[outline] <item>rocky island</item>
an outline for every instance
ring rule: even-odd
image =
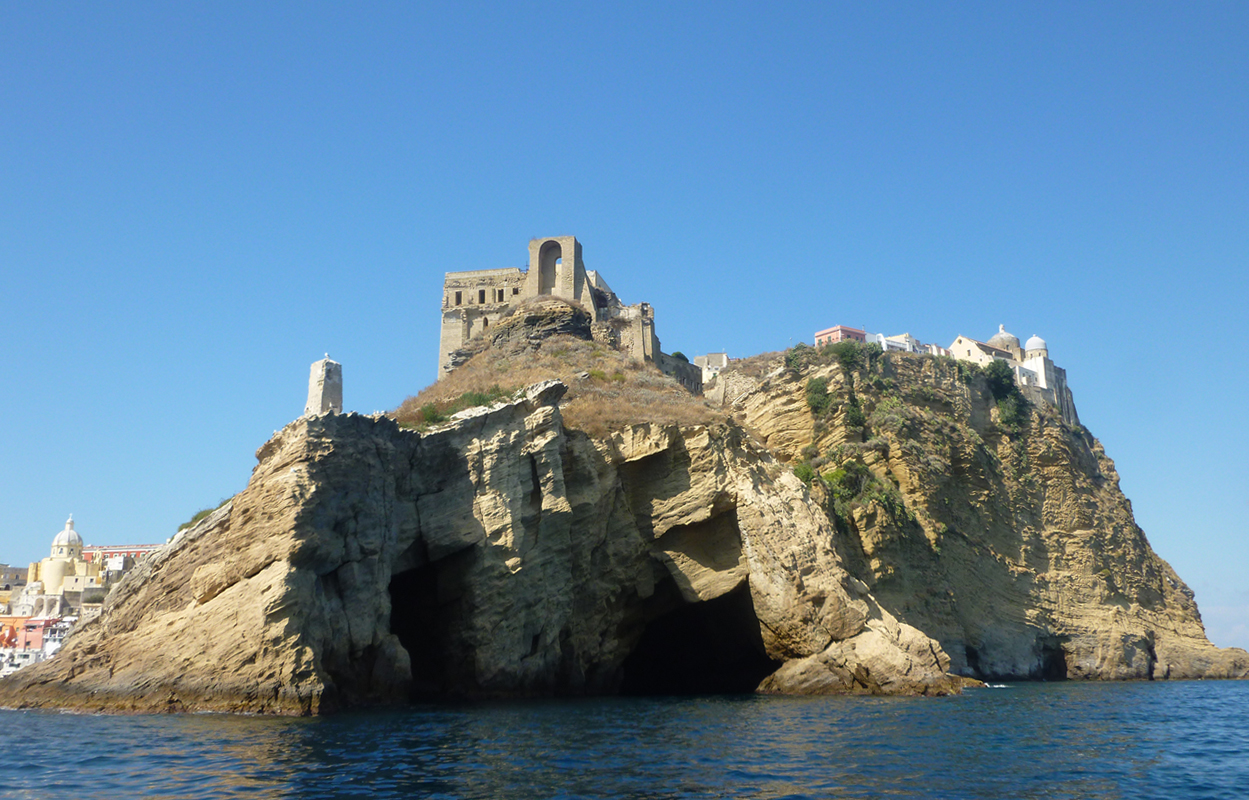
[[[579,246],[559,238],[531,243],[532,265],[490,296],[504,306],[456,316],[467,288],[447,279],[442,379],[388,415],[343,414],[320,400],[261,447],[246,490],[147,558],[109,594],[100,617],[80,626],[55,658],[0,681],[0,705],[118,711],[199,710],[300,714],[426,698],[685,692],[947,694],[980,680],[1228,678],[1249,676],[1249,652],[1214,647],[1206,638],[1192,593],[1150,547],[1099,443],[1062,408],[1037,401],[999,369],[852,342],[750,358],[721,371],[709,401],[677,357],[661,353],[649,308],[620,306],[601,279],[581,274]]]

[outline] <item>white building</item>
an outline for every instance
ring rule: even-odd
[[[719,373],[723,369],[728,365],[729,360],[725,352],[711,353],[704,355],[694,357],[693,364],[702,370],[702,381],[705,386],[711,382]]]
[[[1067,384],[1066,373],[1049,358],[1047,342],[1034,334],[1022,347],[1018,338],[1006,331],[1001,324],[997,333],[985,343],[959,335],[947,350],[952,357],[984,366],[995,360],[1005,361],[1013,368],[1018,385],[1027,399],[1046,403],[1058,409],[1065,420],[1071,424],[1079,424],[1072,394]]]
[[[877,343],[885,352],[894,351],[920,353],[925,352],[923,344],[916,338],[907,333],[890,336],[877,333],[867,333],[865,339],[866,343]]]

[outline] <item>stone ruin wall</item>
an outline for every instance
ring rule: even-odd
[[[581,247],[574,237],[550,237],[531,241],[529,245],[530,265],[527,271],[515,268],[445,273],[439,355],[439,379],[458,366],[457,354],[471,340],[485,333],[513,311],[517,303],[545,295],[580,304],[592,315],[591,335],[594,341],[617,350],[638,361],[654,363],[662,372],[674,378],[694,394],[702,394],[702,375],[699,367],[663,353],[655,333],[653,308],[645,302],[625,307],[597,273],[585,270],[581,257]],[[557,253],[563,256],[558,265],[552,260]]]

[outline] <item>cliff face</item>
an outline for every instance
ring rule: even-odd
[[[0,706],[66,706],[97,710],[210,710],[300,714],[421,697],[696,691],[852,692],[930,694],[957,691],[965,679],[1245,677],[1249,654],[1210,645],[1188,587],[1151,550],[1119,488],[1114,466],[1087,432],[1044,408],[993,395],[1003,387],[950,360],[860,351],[843,361],[811,350],[764,378],[730,377],[735,421],[620,423],[644,413],[686,414],[649,373],[585,374],[566,405],[565,383],[541,382],[511,401],[470,409],[424,431],[402,429],[392,418],[334,414],[297,419],[262,447],[249,486],[232,501],[146,560],[109,595],[103,614],[76,631],[56,658],[0,681]],[[609,432],[589,436],[564,424],[578,403],[606,402],[620,393]],[[567,358],[573,346],[555,336],[520,362]],[[442,383],[472,375],[473,361]],[[503,360],[482,366],[493,377]]]
[[[836,522],[849,567],[896,616],[940,641],[956,672],[983,678],[1129,678],[1243,677],[1249,674],[1249,653],[1213,647],[1206,638],[1192,592],[1150,547],[1119,487],[1113,463],[1083,427],[1066,425],[1055,411],[1040,405],[997,403],[985,378],[949,359],[860,351],[846,360],[801,353],[735,402],[738,415],[778,457],[809,477],[812,491]]]
[[[553,382],[533,387],[524,399],[471,410],[426,433],[400,429],[390,418],[332,415],[298,419],[264,445],[248,488],[201,524],[184,533],[117,588],[99,619],[83,625],[56,658],[0,681],[0,705],[50,705],[112,710],[202,709],[300,714],[371,702],[404,702],[414,695],[465,696],[631,691],[754,690],[820,692],[941,693],[958,689],[945,654],[933,640],[891,615],[845,570],[831,523],[801,483],[732,424],[684,427],[641,424],[597,440],[563,427],[558,402],[565,386]]]

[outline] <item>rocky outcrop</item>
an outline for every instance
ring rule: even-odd
[[[55,658],[0,681],[0,707],[63,706],[96,710],[207,710],[300,714],[422,697],[729,691],[942,694],[975,679],[1246,677],[1249,654],[1209,644],[1190,590],[1148,546],[1100,443],[1047,407],[995,400],[983,375],[949,360],[865,351],[843,361],[810,352],[734,381],[734,421],[705,424],[619,424],[595,438],[563,424],[564,383],[542,382],[509,401],[465,411],[426,431],[404,429],[387,416],[329,415],[300,418],[265,443],[246,491],[149,558],[111,593],[99,618],[82,624]],[[499,348],[529,348],[526,326],[500,327]]]
[[[478,354],[488,349],[498,352],[514,354],[538,350],[545,341],[559,336],[571,336],[575,338],[589,340],[593,338],[591,317],[588,311],[577,303],[548,295],[544,295],[517,305],[484,335],[472,338],[465,346],[450,353],[448,363],[452,369],[462,366]]]
[[[0,706],[53,705],[105,710],[211,710],[306,714],[369,703],[403,702],[413,697],[710,690],[928,694],[955,691],[963,681],[947,673],[950,660],[935,641],[881,607],[864,584],[846,572],[832,524],[804,485],[734,425],[678,427],[640,424],[598,440],[564,428],[558,403],[565,386],[551,382],[533,387],[520,399],[460,413],[447,424],[422,432],[400,429],[390,418],[332,414],[299,419],[266,442],[246,491],[128,575],[108,600],[103,614],[74,634],[56,658],[0,681]]]
[[[1041,404],[1024,404],[1020,411],[994,400],[984,377],[949,359],[862,350],[849,364],[808,352],[806,361],[793,357],[734,404],[738,416],[779,457],[811,477],[812,490],[835,521],[850,571],[897,617],[940,641],[956,672],[986,679],[1023,678],[1145,679],[1247,676],[1249,653],[1214,647],[1206,638],[1192,592],[1149,545],[1119,487],[1115,466],[1086,429],[1066,424],[1056,410]]]

